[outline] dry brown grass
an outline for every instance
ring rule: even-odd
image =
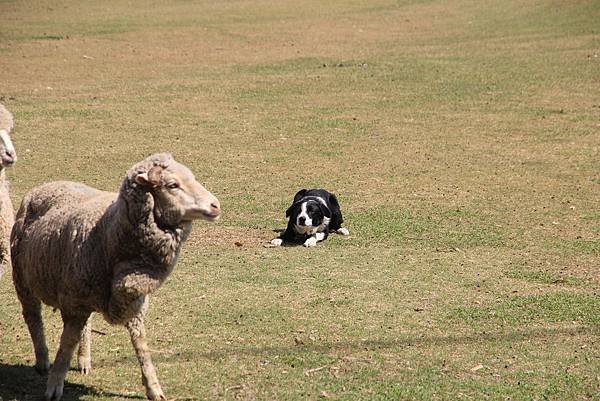
[[[155,295],[148,322],[160,377],[168,396],[177,399],[228,399],[585,400],[598,398],[598,316],[599,266],[598,157],[600,138],[600,43],[597,30],[600,8],[594,1],[567,2],[373,1],[257,1],[145,3],[0,2],[0,99],[15,113],[18,163],[9,174],[15,206],[30,187],[49,180],[70,179],[115,191],[126,169],[149,153],[167,150],[190,167],[222,203],[226,214],[216,225],[197,224],[170,281]],[[298,188],[322,186],[338,194],[352,236],[333,236],[315,249],[262,247],[285,225],[284,212]],[[128,399],[141,396],[137,368],[124,331],[97,321],[94,373],[88,378],[69,373],[66,399]],[[0,283],[0,395],[2,399],[30,399],[42,393],[43,381],[29,367],[33,355],[8,274]],[[59,317],[46,309],[49,344],[53,350],[60,328]]]

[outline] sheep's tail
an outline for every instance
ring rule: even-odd
[[[54,186],[66,184],[62,182],[52,182],[38,186],[25,195],[16,214],[10,237],[11,259],[13,266],[13,272],[17,267],[16,262],[19,257],[19,253],[20,245],[32,224],[46,214],[54,206],[61,194],[65,194],[65,191],[50,191]],[[64,189],[64,186],[60,186],[59,189]],[[67,197],[66,201],[73,200]]]
[[[11,132],[14,126],[13,116],[10,111],[6,109],[6,107],[1,104],[0,105],[0,130],[4,130],[8,135]]]
[[[25,235],[28,228],[39,215],[43,215],[46,211],[35,196],[35,190],[33,190],[24,196],[15,217],[10,236],[10,255],[13,272],[13,280],[19,274],[18,272],[22,267],[20,261],[22,260],[20,248],[22,244],[27,244],[27,239],[24,240]]]

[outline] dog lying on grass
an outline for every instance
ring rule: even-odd
[[[342,227],[343,219],[340,207],[337,199],[335,195],[323,189],[301,189],[294,197],[293,204],[286,210],[286,217],[289,218],[287,227],[279,236],[271,241],[271,246],[279,246],[285,243],[302,244],[307,247],[314,247],[319,242],[325,240],[330,232],[336,232],[345,236],[349,235],[349,231]]]

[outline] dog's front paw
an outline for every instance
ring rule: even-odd
[[[312,247],[316,246],[317,243],[317,239],[314,237],[310,237],[305,241],[303,245],[306,247]]]
[[[348,236],[349,234],[349,230],[347,228],[341,227],[343,228],[339,228],[336,232],[344,236]]]
[[[283,241],[281,238],[275,238],[270,241],[271,246],[277,247],[282,245]]]

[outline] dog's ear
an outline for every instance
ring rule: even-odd
[[[297,202],[304,197],[307,191],[307,189],[300,189],[302,190],[298,191],[294,197],[293,203],[295,203]]]
[[[295,202],[286,210],[286,217],[290,217],[290,216],[296,207],[297,209],[298,204],[299,203]]]
[[[333,206],[337,208],[340,208],[338,201],[335,195],[334,194],[330,194],[329,197],[329,203]]]
[[[321,211],[326,218],[331,218],[331,212],[329,208],[325,205],[320,202],[318,204]]]

